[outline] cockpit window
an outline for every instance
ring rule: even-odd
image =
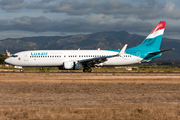
[[[11,57],[18,57],[18,55],[13,55],[15,54],[11,55]]]

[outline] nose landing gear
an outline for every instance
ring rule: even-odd
[[[21,74],[23,71],[23,70],[22,66],[14,66],[14,68],[20,69]]]
[[[20,71],[22,74],[24,70],[22,69],[20,69]]]

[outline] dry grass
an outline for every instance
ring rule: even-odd
[[[98,119],[102,120],[107,119],[122,119],[145,120],[143,119],[156,120],[167,119],[176,120],[180,119],[180,77],[178,74],[174,75],[162,74],[155,75],[155,74],[123,74],[119,75],[105,74],[60,73],[0,73],[0,119],[10,120],[15,119],[64,119],[68,120],[75,119]]]
[[[80,119],[84,120],[85,119],[96,119],[100,120],[109,119],[123,119],[144,120],[160,120],[164,119],[169,120],[178,120],[180,116],[180,109],[179,104],[170,104],[166,103],[158,104],[150,104],[146,103],[138,104],[133,104],[129,103],[131,104],[120,104],[114,105],[116,104],[101,105],[97,105],[77,106],[48,106],[44,105],[32,106],[1,106],[0,111],[0,118],[3,119],[9,120],[16,119],[43,119],[41,120],[48,119],[59,119],[61,120],[66,119],[64,120]]]

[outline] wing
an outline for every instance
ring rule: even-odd
[[[83,65],[87,65],[94,66],[95,64],[99,64],[104,62],[108,60],[108,58],[110,58],[118,56],[122,56],[122,58],[128,44],[125,44],[125,45],[119,53],[114,55],[100,57],[87,59],[77,61],[79,62],[83,64]]]

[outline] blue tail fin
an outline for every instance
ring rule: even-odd
[[[143,58],[147,58],[148,54],[149,56],[148,59],[148,60],[161,56],[162,53],[152,54],[149,55],[149,54],[150,53],[154,53],[158,52],[160,48],[163,35],[165,27],[166,21],[160,21],[157,25],[152,31],[141,44],[135,47],[127,49],[126,52],[139,57]]]
[[[160,21],[158,24],[153,30],[146,38],[139,46],[140,47],[145,48],[143,49],[148,49],[148,51],[155,52],[155,51],[159,51],[163,35],[165,27],[166,21]]]

